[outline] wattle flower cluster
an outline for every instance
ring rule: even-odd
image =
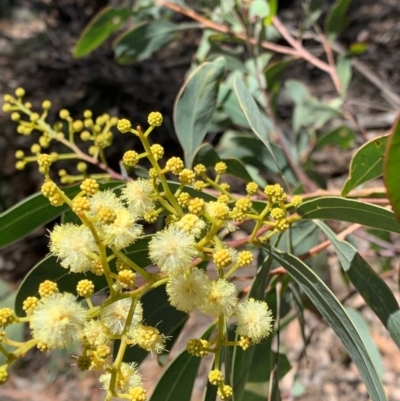
[[[8,356],[7,362],[0,370],[0,381],[6,381],[8,364],[34,346],[44,351],[67,347],[79,341],[83,349],[76,363],[81,370],[101,371],[100,381],[107,392],[106,399],[121,397],[134,401],[146,400],[146,393],[136,364],[122,362],[127,346],[136,346],[155,353],[165,352],[167,336],[154,327],[146,325],[146,312],[141,304],[142,297],[154,288],[165,285],[170,305],[186,314],[196,310],[215,319],[217,329],[213,340],[193,339],[188,342],[187,351],[201,358],[211,352],[215,354],[214,368],[209,375],[210,383],[217,386],[220,399],[232,397],[232,388],[223,381],[221,356],[223,347],[238,346],[245,350],[270,335],[273,329],[273,314],[264,300],[241,299],[235,284],[235,271],[253,264],[253,249],[241,249],[229,236],[245,222],[252,222],[252,230],[244,244],[256,245],[287,229],[298,216],[290,214],[290,209],[301,204],[301,198],[295,195],[289,203],[281,185],[267,185],[262,192],[255,182],[247,183],[245,196],[233,195],[223,177],[229,171],[226,163],[220,160],[211,170],[202,164],[187,169],[179,156],[163,161],[164,150],[160,144],[150,144],[149,136],[153,129],[163,123],[159,112],[149,113],[149,128],[144,132],[125,119],[118,120],[106,115],[93,119],[91,111],[85,111],[83,120],[74,120],[65,109],[60,112],[60,118],[66,121],[69,128],[69,139],[45,121],[50,105],[44,102],[42,114],[32,112],[28,104],[23,102],[24,93],[17,89],[16,97],[8,95],[5,100],[13,119],[19,123],[18,132],[25,135],[40,131],[39,143],[32,149],[33,156],[26,156],[21,150],[18,154],[17,168],[35,160],[45,177],[41,192],[53,206],[68,205],[81,223],[64,223],[56,225],[50,233],[50,252],[69,273],[91,273],[105,278],[109,294],[95,306],[91,297],[99,290],[90,279],[77,280],[76,289],[61,294],[56,283],[46,280],[24,302],[25,317],[18,317],[9,309],[0,309],[0,324],[4,327],[17,322],[28,322],[32,338],[23,349],[18,349]],[[115,125],[121,133],[136,134],[143,146],[142,151],[130,150],[123,155],[123,163],[132,169],[145,157],[152,165],[147,178],[129,180],[116,191],[101,188],[101,180],[107,176],[88,176],[85,162],[105,163],[103,149],[111,144]],[[80,181],[79,192],[73,197],[68,197],[51,176],[51,168],[58,159],[71,158],[71,154],[42,153],[42,149],[54,140],[61,142],[79,159],[77,176],[70,175],[64,170],[58,171],[62,184]],[[127,253],[127,248],[134,249],[137,241],[145,239],[143,226],[157,222],[165,222],[163,228],[153,234],[148,242],[148,260],[159,269],[153,274]],[[81,140],[93,142],[82,163],[82,152],[77,150],[74,137],[79,132]],[[237,340],[228,342],[226,327],[230,324],[236,325]],[[173,187],[168,180],[174,176],[178,184]],[[120,345],[116,351],[113,344],[117,339]],[[22,120],[21,112],[28,116],[28,120]],[[7,345],[7,337],[0,338]]]

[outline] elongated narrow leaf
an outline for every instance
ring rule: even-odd
[[[237,78],[234,83],[234,89],[241,108],[252,130],[263,143],[270,153],[283,179],[286,181],[274,154],[269,139],[269,134],[274,130],[271,121],[264,115],[262,115],[255,100],[241,79]]]
[[[339,301],[322,280],[303,262],[293,255],[281,251],[270,246],[266,246],[267,251],[271,254],[274,259],[284,267],[293,278],[297,282],[341,340],[347,351],[357,367],[369,393],[373,401],[387,401],[383,386],[368,352],[363,342],[352,321]]]
[[[208,381],[207,380],[207,385],[206,390],[204,394],[203,401],[216,401],[218,387],[213,385]]]
[[[195,380],[197,376],[197,372],[201,361],[201,358],[190,355],[186,350],[183,350],[170,364],[160,379],[149,401],[165,401],[190,400]],[[215,325],[211,325],[201,338],[208,339],[214,329]]]
[[[32,195],[0,214],[0,248],[1,248],[27,235],[36,229],[55,219],[67,210],[69,206],[65,205],[58,207],[54,207],[50,205],[49,200],[40,193],[37,193]],[[65,194],[69,197],[73,197],[80,192],[79,184],[68,188],[64,189]],[[110,182],[105,184],[101,184],[100,189],[115,188],[123,184],[119,182]]]
[[[74,51],[74,56],[80,58],[88,54],[98,47],[117,29],[118,29],[127,18],[132,15],[132,11],[128,8],[114,8],[106,7],[99,12],[88,24],[79,39]]]
[[[352,147],[356,138],[356,134],[354,130],[347,126],[343,125],[343,126],[338,127],[331,131],[319,137],[318,137],[317,141],[315,145],[315,149],[321,149],[327,145],[335,145],[343,149],[348,149]]]
[[[334,41],[347,25],[348,23],[347,11],[351,0],[336,0],[335,4],[332,7],[326,18],[325,23],[325,32],[327,37],[329,41]]]
[[[357,223],[382,230],[400,233],[400,225],[396,220],[392,211],[378,206],[365,203],[354,200],[337,197],[324,197],[305,202],[298,208],[298,212],[304,219],[329,219]]]
[[[212,62],[207,62],[201,65],[192,73],[179,92],[174,105],[174,111],[173,116],[176,133],[184,152],[186,165],[191,166],[193,158],[197,149],[204,139],[210,126],[216,107],[219,85],[225,70],[225,59],[221,57]]]
[[[353,189],[366,182],[379,177],[383,175],[383,162],[388,136],[384,135],[385,136],[378,137],[368,142],[358,149],[351,162],[349,176],[342,190],[341,196],[345,196]]]
[[[400,309],[397,301],[389,287],[361,256],[353,246],[347,242],[338,239],[334,233],[323,223],[319,221],[314,221],[329,239],[334,247],[342,267],[347,274],[354,286],[369,306],[375,313],[389,331],[393,339],[400,348]]]
[[[370,330],[367,323],[362,315],[357,310],[350,308],[345,308],[348,315],[349,315],[363,340],[364,343],[369,352],[371,359],[375,366],[378,374],[382,380],[383,374],[383,369],[381,356],[379,351],[372,337]]]
[[[398,221],[400,222],[400,187],[399,182],[400,160],[400,113],[393,126],[390,134],[385,156],[384,165],[384,178],[388,197]]]
[[[244,352],[240,347],[235,347],[233,353],[232,362],[231,381],[233,389],[233,401],[247,401],[244,397],[245,386],[247,382],[250,373],[256,347],[251,347]],[[260,300],[263,299],[268,280],[268,276],[272,263],[272,258],[268,257],[261,266],[260,266],[254,279],[249,293],[249,297]]]
[[[147,59],[154,53],[160,50],[171,42],[175,37],[177,32],[183,30],[192,29],[200,26],[196,23],[175,24],[171,22],[162,20],[158,20],[153,22],[142,22],[126,32],[116,39],[113,45],[116,61],[121,64],[129,64]]]

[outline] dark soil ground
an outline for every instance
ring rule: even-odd
[[[85,25],[96,12],[109,2],[102,0],[72,1],[28,0],[0,0],[0,94],[9,93],[19,86],[26,88],[27,96],[34,106],[40,106],[42,99],[51,99],[55,109],[68,108],[73,115],[87,108],[129,118],[139,124],[144,123],[149,112],[158,109],[165,116],[166,124],[156,132],[157,140],[172,154],[178,147],[171,120],[173,103],[196,48],[197,34],[183,36],[151,59],[128,66],[120,66],[115,63],[109,43],[85,58],[78,60],[71,57],[71,51]],[[368,51],[359,58],[360,68],[355,71],[349,98],[360,121],[370,137],[387,131],[400,107],[400,2],[396,0],[353,0],[350,9],[350,24],[338,42],[344,46],[359,41],[368,41]],[[283,340],[294,368],[281,383],[282,399],[293,400],[293,382],[296,377],[304,389],[296,399],[300,401],[342,401],[367,400],[368,396],[355,368],[332,331],[311,312],[306,315],[308,331],[312,334],[306,357],[302,357],[303,345],[298,325],[294,323],[285,331]],[[71,360],[63,363],[61,357],[51,359],[50,369],[44,367],[47,357],[35,353],[12,374],[8,384],[0,388],[0,401],[102,401],[103,394],[94,375],[81,375],[75,367],[70,368]],[[31,139],[15,134],[15,125],[1,112],[0,122],[0,212],[41,188],[42,178],[33,167],[21,172],[15,170],[14,154],[16,149],[29,147]],[[44,228],[32,234],[28,238],[0,251],[0,274],[13,290],[31,267],[47,253],[47,241]],[[371,324],[371,331],[382,357],[384,372],[383,381],[390,401],[400,401],[400,353],[377,318],[366,308],[358,295],[348,298],[346,305],[360,309]],[[383,256],[392,258],[391,269],[387,275],[388,283],[398,297],[397,277],[399,266],[399,241],[386,242],[383,255],[372,250],[371,238],[361,233],[357,237],[364,256],[378,269]],[[329,181],[332,188],[344,179],[351,153],[332,152],[328,158],[325,154],[314,156],[318,171],[326,177],[339,177]],[[333,91],[328,78],[300,62],[289,73],[307,83],[316,96],[329,96]],[[329,261],[331,279],[335,293],[343,299],[349,292],[344,285],[336,258],[332,257]],[[148,359],[143,373],[151,389],[160,370],[155,360]],[[113,149],[116,164],[122,151],[134,145],[120,135]],[[281,19],[289,24],[298,18],[298,5],[282,10]],[[189,320],[188,333],[192,336],[199,328],[201,318]],[[281,119],[289,118],[290,107],[282,99]],[[321,45],[313,41],[315,54],[322,51]],[[194,399],[200,400],[201,378]]]

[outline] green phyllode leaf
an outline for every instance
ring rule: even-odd
[[[315,145],[315,149],[321,149],[326,146],[332,145],[336,145],[342,149],[348,149],[352,147],[356,139],[356,132],[347,126],[340,126],[330,131],[323,135],[319,136]]]
[[[307,201],[300,205],[297,210],[300,216],[305,219],[328,219],[356,223],[390,232],[400,233],[400,225],[396,220],[393,212],[387,209],[375,205],[369,204],[354,200],[338,197],[325,197]]]
[[[369,326],[363,316],[355,309],[350,308],[346,307],[345,309],[348,315],[349,315],[361,337],[370,355],[372,361],[381,380],[383,376],[383,369],[381,356],[379,351],[372,337]]]
[[[370,396],[373,401],[387,401],[384,388],[375,367],[360,335],[354,325],[351,319],[339,301],[326,285],[306,264],[296,257],[270,246],[265,246],[265,248],[275,260],[283,266],[297,283],[301,286],[303,290],[339,337],[358,369]]]
[[[116,61],[121,64],[129,64],[147,59],[154,53],[160,50],[167,45],[174,39],[177,32],[183,30],[199,28],[198,23],[175,24],[171,22],[162,20],[158,20],[153,22],[142,22],[126,32],[116,39],[113,45]]]
[[[270,153],[273,159],[275,164],[278,168],[282,178],[286,183],[286,180],[280,168],[272,149],[269,139],[269,134],[274,130],[271,121],[266,116],[261,113],[255,100],[241,79],[236,78],[234,82],[234,90],[239,101],[240,107],[245,115],[248,122],[252,130],[263,143]]]
[[[155,389],[149,401],[165,401],[190,400],[195,380],[197,376],[197,372],[202,358],[190,355],[186,350],[183,350],[169,365],[157,384]],[[215,327],[214,324],[208,328],[201,338],[208,340]]]
[[[353,189],[366,182],[382,176],[383,172],[383,162],[388,136],[384,134],[384,136],[377,137],[366,143],[361,147],[358,150],[354,155],[351,161],[350,168],[350,174],[343,187],[341,195],[345,196]]]
[[[5,246],[24,237],[33,231],[58,217],[70,208],[66,205],[55,207],[50,204],[48,199],[44,197],[41,193],[37,193],[28,197],[22,201],[0,214],[0,248],[6,247]],[[81,191],[78,185],[63,189],[65,193],[68,197],[73,197]],[[114,181],[100,185],[100,189],[103,190],[108,188],[112,189],[122,185],[121,182]]]
[[[400,309],[397,301],[392,292],[388,286],[360,255],[352,245],[345,241],[339,240],[329,227],[319,221],[314,221],[331,242],[335,249],[343,269],[346,273],[354,286],[363,298],[367,304],[374,312],[388,330],[397,346],[400,348]]]
[[[351,0],[336,0],[335,4],[332,7],[325,20],[325,31],[327,39],[331,42],[335,40],[340,33],[344,30],[347,25],[349,20],[346,14]]]
[[[106,40],[107,40],[112,33],[119,28],[126,19],[134,13],[128,8],[116,8],[106,7],[99,12],[88,24],[80,37],[74,50],[74,56],[78,58],[84,57],[102,44]]]
[[[221,57],[212,62],[208,62],[204,63],[194,70],[180,90],[175,101],[173,115],[175,130],[185,155],[185,162],[187,166],[191,166],[195,154],[198,148],[204,139],[211,124],[216,107],[220,82],[225,71],[225,59]]]
[[[399,184],[400,180],[399,175],[400,177],[400,113],[391,130],[389,137],[384,160],[384,179],[388,197],[397,220],[400,222],[400,186]]]

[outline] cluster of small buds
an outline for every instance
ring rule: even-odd
[[[5,366],[1,366],[0,369],[0,384],[4,384],[7,380],[8,378],[8,374],[7,367]]]
[[[191,184],[195,181],[196,175],[193,170],[187,169],[183,169],[179,174],[179,181],[184,184]]]
[[[116,212],[110,207],[104,206],[102,208],[101,206],[97,212],[97,217],[100,223],[105,224],[112,224],[116,220],[117,216]],[[73,209],[75,213],[77,212]],[[90,210],[90,209],[91,208],[87,209]]]
[[[158,127],[162,125],[163,119],[162,114],[159,112],[151,112],[148,116],[148,122],[150,126]]]
[[[282,219],[285,217],[286,213],[287,212],[283,209],[279,207],[278,207],[271,209],[270,215],[273,219],[278,220]]]
[[[52,180],[48,179],[46,179],[41,188],[41,192],[45,197],[49,198],[55,195],[57,191],[57,186]]]
[[[215,172],[220,175],[225,174],[227,170],[227,166],[226,163],[222,162],[217,162],[215,166]]]
[[[303,201],[303,198],[302,197],[298,195],[294,195],[291,200],[291,204],[295,207],[297,207],[301,205]]]
[[[232,259],[232,255],[229,249],[222,249],[215,251],[213,255],[213,260],[215,264],[218,268],[225,268],[231,265],[233,261]]]
[[[85,195],[90,196],[95,195],[99,190],[99,185],[97,181],[93,179],[89,178],[87,178],[80,184],[80,188],[83,192]]]
[[[181,206],[183,208],[187,208],[191,199],[190,194],[186,192],[182,192],[178,195],[177,199],[179,206]]]
[[[90,369],[92,362],[91,357],[87,355],[81,355],[77,358],[76,363],[78,368],[82,371],[86,371]]]
[[[249,212],[252,207],[252,203],[250,199],[246,198],[241,198],[236,201],[235,206],[238,210],[244,213]]]
[[[242,267],[249,266],[252,264],[254,257],[252,253],[249,251],[246,250],[239,252],[237,261],[238,265]]]
[[[13,310],[9,308],[3,308],[1,309],[0,310],[0,327],[5,327],[15,322],[16,320],[17,319]]]
[[[223,383],[224,378],[222,373],[220,370],[216,369],[209,372],[208,379],[210,383],[211,384],[216,386],[222,383]]]
[[[39,299],[36,297],[30,296],[26,298],[23,303],[23,309],[25,313],[29,316],[37,306],[39,303]]]
[[[94,287],[95,289],[93,282],[90,280],[85,279],[78,282],[76,290],[78,295],[85,298],[90,297],[92,296],[94,292]]]
[[[130,289],[134,288],[136,277],[136,275],[132,270],[126,269],[118,271],[118,277],[117,282],[120,287],[124,289]]]
[[[139,154],[133,150],[128,150],[128,151],[124,153],[124,155],[122,159],[127,166],[131,166],[132,167],[136,166],[137,163],[138,165],[139,159]]]
[[[220,204],[221,203],[227,204],[230,203],[231,199],[228,194],[223,194],[221,195],[217,198],[217,200]]]
[[[147,394],[146,390],[142,387],[137,386],[129,390],[128,397],[129,401],[146,401],[147,397],[146,399]]]
[[[199,176],[204,176],[206,174],[207,168],[202,164],[197,164],[194,168],[195,173]]]
[[[248,349],[249,347],[253,345],[252,339],[247,336],[243,335],[241,337],[240,335],[239,345],[244,351]]]
[[[199,192],[202,192],[205,187],[206,189],[206,185],[207,186],[205,182],[200,180],[196,180],[193,184],[194,189]]]
[[[89,211],[91,207],[91,204],[89,199],[85,197],[78,197],[72,200],[72,209],[74,213],[78,214]]]
[[[163,157],[164,153],[164,148],[159,144],[153,144],[150,148],[152,154],[156,160],[159,160]]]
[[[281,185],[277,184],[273,184],[275,185],[267,185],[264,190],[264,192],[272,202],[282,202],[286,200],[287,196],[283,189]]]
[[[221,400],[227,400],[231,398],[233,394],[233,390],[232,387],[226,384],[223,384],[219,386],[217,393]]]
[[[196,215],[201,215],[204,211],[206,206],[206,202],[201,198],[194,198],[189,201],[188,208],[189,212]]]
[[[38,292],[41,298],[43,298],[49,296],[58,292],[58,287],[57,283],[54,282],[49,280],[45,280],[44,282],[40,283],[39,287]]]
[[[257,183],[253,182],[249,182],[246,186],[246,191],[248,195],[255,195],[257,192],[259,188]]]
[[[189,354],[199,357],[203,357],[207,355],[208,353],[207,349],[210,345],[208,341],[203,339],[191,338],[193,339],[188,340],[186,347],[186,351],[187,350]]]
[[[166,169],[175,175],[179,175],[179,173],[181,173],[184,168],[184,164],[182,160],[178,157],[171,157],[166,163]]]

